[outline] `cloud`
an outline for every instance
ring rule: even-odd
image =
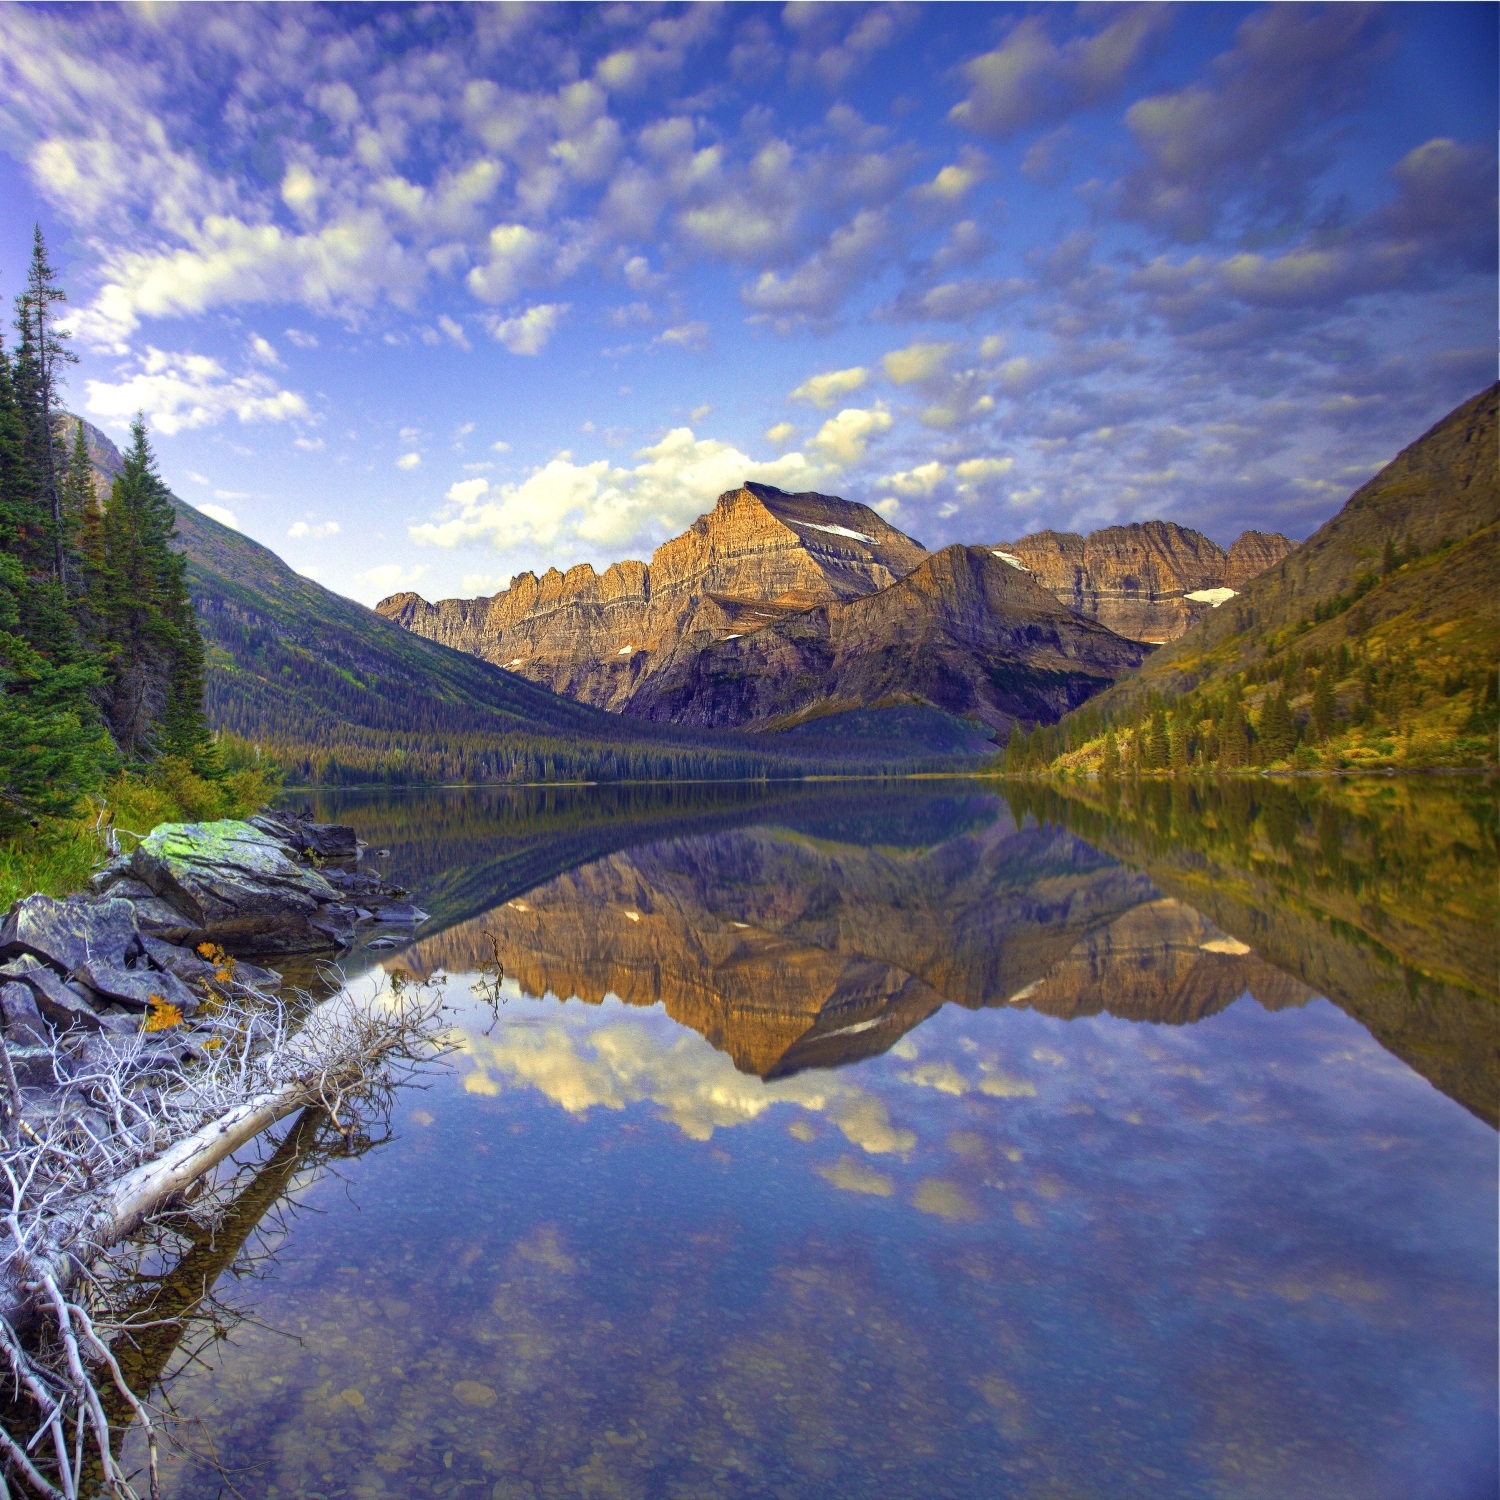
[[[224,525],[237,530],[241,528],[236,512],[221,505],[210,503],[202,503],[195,507],[199,511]]]
[[[372,604],[396,592],[412,589],[429,570],[427,565],[419,565],[409,568],[400,564],[390,563],[375,566],[356,575],[357,588],[356,597]]]
[[[539,354],[549,341],[564,314],[569,310],[569,304],[542,304],[529,308],[521,316],[491,321],[490,335],[514,355],[533,356]]]
[[[906,1153],[917,1143],[913,1132],[893,1126],[884,1102],[853,1084],[824,1073],[811,1073],[769,1082],[737,1070],[730,1058],[696,1034],[674,1028],[670,1034],[632,1015],[614,1001],[597,1008],[574,1003],[557,1008],[552,1019],[527,1027],[514,1026],[486,1035],[471,1031],[461,1033],[457,1049],[469,1069],[462,1076],[466,1093],[491,1097],[502,1086],[533,1089],[572,1115],[585,1116],[594,1109],[620,1110],[647,1103],[691,1140],[707,1141],[717,1131],[749,1124],[777,1106],[825,1115],[852,1144],[871,1154]],[[846,1158],[845,1177],[870,1183],[879,1175]]]
[[[316,335],[293,328],[287,328],[284,332],[286,339],[296,347],[306,349],[314,349],[319,347],[319,342]]]
[[[826,244],[788,274],[768,269],[752,284],[742,289],[742,297],[749,306],[764,314],[774,315],[786,325],[806,315],[825,315],[834,311],[854,287],[873,270],[891,244],[890,220],[884,209],[865,209],[831,234]]]
[[[304,397],[279,387],[272,377],[257,372],[230,377],[216,359],[190,353],[168,353],[149,345],[145,355],[136,357],[137,370],[118,382],[91,379],[85,382],[87,411],[112,427],[124,428],[137,411],[144,411],[152,429],[169,436],[183,430],[214,425],[231,414],[243,423],[307,417],[308,409]]]
[[[882,366],[888,379],[898,386],[922,383],[941,373],[945,362],[959,346],[952,342],[917,343],[896,351],[891,351],[883,357]]]
[[[967,147],[960,155],[960,161],[945,166],[928,182],[915,189],[912,195],[920,202],[947,205],[957,204],[976,185],[988,175],[988,159],[980,152]]]
[[[395,466],[404,471],[410,471],[420,467],[422,460],[420,453],[412,451],[399,456],[395,461]]]
[[[879,488],[895,490],[899,494],[911,497],[929,497],[948,474],[947,466],[936,460],[908,470],[892,474],[879,481]]]
[[[905,286],[892,302],[880,310],[882,316],[898,321],[919,322],[968,322],[982,313],[1031,289],[1030,284],[1021,278],[984,278],[948,282],[925,288]]]
[[[960,483],[960,492],[983,488],[1010,473],[1014,466],[1014,459],[1008,456],[1001,458],[988,457],[966,460],[955,466],[954,473]]]
[[[1307,185],[1330,165],[1327,151],[1305,127],[1346,107],[1385,53],[1386,21],[1376,6],[1349,4],[1325,7],[1272,6],[1251,13],[1237,29],[1234,48],[1214,59],[1203,81],[1137,101],[1126,113],[1126,123],[1147,160],[1125,177],[1119,201],[1120,213],[1183,241],[1198,241],[1212,233],[1224,202],[1236,195],[1251,194],[1255,216],[1276,223],[1296,222],[1307,210]]]
[[[438,316],[437,322],[439,329],[455,344],[466,351],[472,348],[461,324],[446,314]]]
[[[1003,139],[1035,125],[1060,121],[1073,113],[1099,103],[1118,92],[1147,49],[1171,24],[1170,9],[1164,5],[1136,4],[1114,11],[1115,19],[1098,31],[1056,43],[1048,31],[1057,11],[1020,19],[1001,46],[964,64],[961,71],[972,91],[949,111],[949,117],[956,125]]]
[[[322,539],[341,533],[340,523],[332,520],[323,523],[311,524],[305,521],[297,521],[288,529],[287,536],[294,539],[301,539],[305,538]]]
[[[784,421],[774,425],[764,433],[765,439],[775,447],[784,447],[796,440],[800,431],[790,423]]]
[[[706,322],[696,321],[666,329],[653,342],[659,345],[672,345],[689,350],[701,350],[707,347],[708,342],[709,326]]]
[[[804,401],[819,409],[827,409],[845,396],[863,388],[868,382],[869,372],[864,366],[850,368],[822,373],[810,377],[790,393],[788,399],[792,401]]]
[[[824,423],[813,440],[813,445],[839,466],[848,467],[860,461],[863,457],[868,443],[892,429],[893,420],[883,405],[878,403],[871,409],[846,408]]]
[[[300,450],[309,452],[322,451],[326,445],[322,437],[315,438],[299,437],[294,440],[294,446]]]
[[[273,346],[265,339],[258,335],[252,335],[249,345],[249,356],[258,363],[274,368],[282,366],[282,362]]]
[[[555,458],[520,481],[495,485],[482,477],[460,481],[449,487],[446,506],[432,521],[409,528],[415,543],[450,548],[482,541],[501,551],[529,544],[555,551],[561,548],[618,549],[671,536],[711,508],[719,495],[753,478],[793,490],[814,488],[827,469],[798,452],[760,463],[731,445],[711,439],[699,439],[686,427],[672,430],[658,443],[638,451],[634,467],[618,467],[604,460],[578,465],[567,454]]]

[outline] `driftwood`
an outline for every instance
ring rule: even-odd
[[[119,1320],[89,1268],[273,1123],[305,1107],[323,1111],[336,1130],[353,1132],[362,1118],[385,1108],[392,1089],[436,1054],[441,1017],[441,993],[429,987],[397,987],[395,994],[363,1002],[345,992],[311,1008],[233,986],[194,1017],[191,1036],[93,1035],[80,1054],[75,1038],[56,1041],[52,1063],[60,1091],[49,1099],[47,1116],[13,1116],[10,1143],[0,1154],[0,1368],[9,1367],[17,1395],[29,1398],[35,1428],[26,1442],[0,1425],[0,1500],[9,1495],[4,1475],[38,1495],[76,1500],[87,1457],[107,1492],[126,1500],[136,1494],[114,1454],[100,1387],[113,1388],[115,1408],[129,1411],[148,1436],[150,1493],[157,1494],[155,1429],[140,1394],[127,1382],[108,1344]]]

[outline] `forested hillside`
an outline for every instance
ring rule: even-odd
[[[1494,765],[1500,716],[1496,663],[1500,656],[1500,481],[1497,477],[1497,392],[1494,385],[1452,412],[1355,493],[1339,513],[1289,557],[1251,582],[1245,592],[1152,656],[1134,673],[1056,725],[1013,737],[1003,761],[1007,770],[1177,771],[1275,766],[1354,768]]]

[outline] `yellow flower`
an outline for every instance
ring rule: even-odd
[[[160,995],[150,995],[149,1000],[149,1010],[144,1023],[144,1031],[149,1032],[167,1031],[183,1023],[183,1012],[174,1004],[167,1002]]]

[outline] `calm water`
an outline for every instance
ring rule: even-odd
[[[434,915],[415,944],[353,962],[356,987],[445,974],[459,1049],[431,1086],[400,1099],[390,1140],[354,1159],[321,1166],[309,1130],[271,1156],[217,1250],[178,1277],[221,1276],[219,1322],[143,1354],[246,1496],[926,1496],[1485,1497],[1497,1492],[1494,818],[1490,792],[1458,784],[1349,787],[1334,793],[1165,789],[1095,801],[1000,796],[972,782],[927,786],[345,795],[318,800],[318,812],[356,824]],[[231,1494],[205,1466],[173,1462],[169,1495]],[[500,955],[501,1003],[485,1003],[480,966]]]

